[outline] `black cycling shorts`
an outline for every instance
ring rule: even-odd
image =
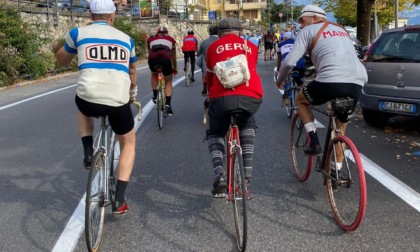
[[[153,72],[157,72],[157,67],[160,66],[162,67],[162,72],[164,76],[168,76],[173,74],[172,64],[172,60],[170,60],[162,58],[151,58],[153,59],[148,59],[148,61],[149,69]]]
[[[262,100],[246,96],[232,96],[225,96],[209,100],[208,114],[209,120],[209,128],[206,133],[207,137],[215,135],[221,137],[225,136],[229,128],[231,120],[230,112],[239,110],[243,112],[236,122],[240,130],[250,128],[255,128],[255,120],[253,115],[256,113],[260,106]]]
[[[265,42],[264,45],[265,50],[271,49],[270,50],[274,48],[272,41],[271,43],[267,42]]]
[[[114,132],[119,135],[123,135],[131,131],[134,127],[134,119],[131,108],[129,103],[121,106],[120,107],[116,107],[88,102],[80,98],[76,94],[75,101],[77,106],[80,112],[84,115],[88,117],[95,117],[97,118],[106,115],[108,116],[108,120],[111,127]]]
[[[354,99],[356,105],[358,101],[361,93],[362,86],[357,84],[351,83],[330,83],[318,82],[314,80],[309,83],[305,86],[304,86],[302,91],[304,95],[311,105],[320,105],[332,100],[336,98],[345,97],[350,97]]]

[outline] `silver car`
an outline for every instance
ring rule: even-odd
[[[420,118],[420,25],[391,29],[383,32],[370,46],[363,59],[364,64],[368,74],[368,82],[363,88],[360,103],[363,113],[363,117],[366,123],[376,126],[385,126],[389,118],[396,115],[416,116]]]

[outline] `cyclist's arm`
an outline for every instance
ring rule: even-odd
[[[277,71],[279,72],[281,66],[282,56],[279,52],[277,58]]]
[[[69,65],[72,60],[76,54],[77,53],[70,53],[65,50],[64,46],[63,46],[56,52],[55,56],[58,66],[65,66]]]
[[[137,78],[136,69],[137,67],[136,62],[134,63],[129,64],[129,74],[131,83],[130,90],[134,90],[137,86]]]

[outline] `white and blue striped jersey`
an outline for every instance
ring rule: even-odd
[[[77,84],[77,88],[76,92],[79,97],[89,102],[117,107],[128,103],[129,99],[129,93],[131,82],[129,74],[129,64],[136,62],[135,47],[133,39],[126,34],[111,26],[107,23],[103,21],[99,21],[85,27],[71,29],[67,35],[64,47],[67,52],[77,54],[78,58],[78,66],[80,74]]]

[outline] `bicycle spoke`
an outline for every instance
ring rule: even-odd
[[[305,130],[303,124],[300,120],[298,114],[295,114],[293,118],[291,123],[290,142],[292,165],[295,175],[299,181],[303,182],[308,179],[311,171],[313,158],[304,154],[304,148],[307,142],[307,134],[305,134]]]
[[[344,136],[339,136],[334,140],[335,144],[331,143],[328,149],[327,159],[328,161],[325,168],[326,174],[330,174],[330,176],[327,180],[327,191],[334,216],[338,224],[346,231],[353,231],[359,226],[364,216],[366,205],[366,185],[364,171],[358,151],[350,139]]]
[[[244,170],[242,157],[241,152],[239,147],[236,147],[234,151],[234,156],[232,160],[233,174],[233,201],[232,199],[234,214],[235,226],[237,242],[237,246],[240,251],[245,251],[247,242],[247,194],[246,183],[244,175]]]
[[[100,243],[103,229],[104,217],[105,189],[105,159],[104,150],[100,149],[95,155],[92,164],[89,174],[86,196],[85,223],[85,233],[87,246],[89,251],[98,251]]]

